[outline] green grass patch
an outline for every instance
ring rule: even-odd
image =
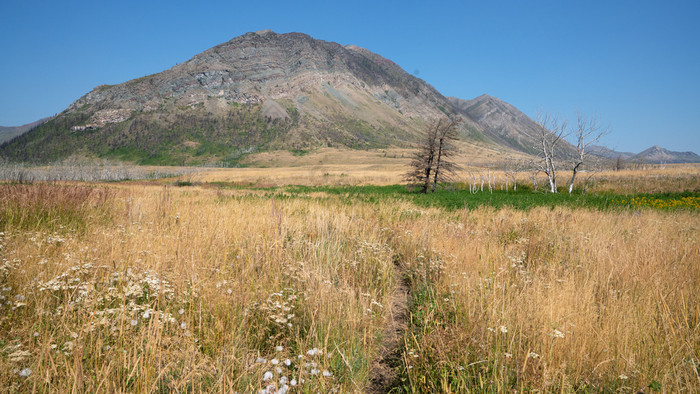
[[[676,209],[700,209],[700,191],[677,193],[625,195],[609,193],[597,194],[589,193],[584,195],[580,193],[569,194],[565,192],[553,193],[534,192],[531,188],[521,186],[518,191],[508,191],[498,190],[473,193],[460,187],[452,189],[438,189],[435,193],[425,194],[411,191],[404,185],[374,186],[291,186],[286,188],[287,192],[294,194],[306,194],[314,192],[322,192],[344,198],[350,203],[357,201],[374,203],[392,199],[403,199],[423,207],[435,207],[449,210],[474,209],[483,206],[490,206],[498,209],[505,207],[524,210],[542,206],[552,208],[559,206],[605,210],[617,208],[625,208],[640,209],[645,208],[671,210]]]

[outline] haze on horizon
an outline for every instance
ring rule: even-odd
[[[509,102],[533,118],[540,109],[560,114],[574,121],[576,109],[587,115],[594,114],[613,131],[603,142],[615,150],[639,152],[655,144],[671,150],[700,152],[700,74],[700,27],[695,22],[700,15],[700,4],[686,0],[669,3],[635,2],[633,6],[596,1],[573,5],[542,2],[487,2],[472,4],[453,2],[435,4],[412,2],[359,2],[336,4],[323,2],[244,4],[214,2],[203,5],[157,1],[146,3],[128,1],[112,4],[71,1],[57,3],[6,1],[0,5],[5,21],[0,27],[0,46],[6,60],[0,64],[0,126],[22,125],[62,111],[72,102],[99,85],[120,83],[164,70],[222,42],[250,31],[269,29],[279,33],[299,31],[318,39],[362,46],[392,61],[429,83],[446,96],[470,99],[485,93]]]

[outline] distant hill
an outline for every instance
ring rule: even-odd
[[[621,152],[602,146],[594,145],[589,146],[589,152],[594,155],[605,158],[612,159],[616,159],[619,157],[624,160],[627,160],[635,156],[635,153],[629,152]]]
[[[481,128],[483,134],[491,141],[498,145],[530,154],[537,154],[538,138],[541,128],[537,123],[512,105],[490,95],[485,94],[473,99],[467,100],[451,97],[447,98],[458,111],[469,118]],[[574,153],[574,147],[564,141],[560,146],[565,155]]]
[[[301,33],[278,34],[268,30],[246,34],[214,47],[168,70],[115,85],[101,85],[74,102],[62,113],[34,130],[0,146],[0,157],[17,161],[48,162],[74,155],[115,158],[143,164],[199,164],[217,162],[233,165],[248,153],[275,150],[299,150],[317,147],[346,147],[356,149],[392,147],[409,147],[430,120],[442,116],[462,115],[461,138],[466,141],[532,153],[537,125],[513,106],[486,94],[472,100],[448,99],[424,81],[406,72],[393,62],[363,48],[318,40]]]
[[[692,152],[681,152],[671,151],[658,146],[654,146],[632,157],[630,160],[649,163],[700,163],[700,156]]]
[[[589,151],[594,155],[604,158],[611,159],[616,159],[619,157],[626,161],[633,162],[640,162],[652,164],[673,163],[700,163],[700,156],[692,152],[676,152],[665,149],[658,146],[654,146],[637,154],[629,152],[620,152],[601,146],[591,146]]]
[[[4,143],[27,132],[51,119],[51,117],[47,117],[31,123],[20,126],[11,126],[13,127],[0,126],[0,144]]]

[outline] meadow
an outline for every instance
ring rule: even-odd
[[[521,175],[517,192],[500,187],[472,193],[465,184],[425,197],[401,187],[399,164],[333,164],[267,169],[213,170],[174,178],[103,183],[66,181],[0,184],[0,386],[3,392],[397,392],[700,392],[700,168],[687,166],[599,173],[585,195],[535,193],[528,174]]]

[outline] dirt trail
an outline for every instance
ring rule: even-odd
[[[372,394],[387,393],[393,388],[399,384],[398,379],[397,369],[401,364],[401,342],[408,323],[409,312],[408,308],[409,298],[409,285],[403,271],[398,262],[394,262],[394,274],[398,278],[392,294],[390,308],[387,312],[387,320],[384,329],[380,355],[373,363],[371,368],[370,383],[367,392]]]

